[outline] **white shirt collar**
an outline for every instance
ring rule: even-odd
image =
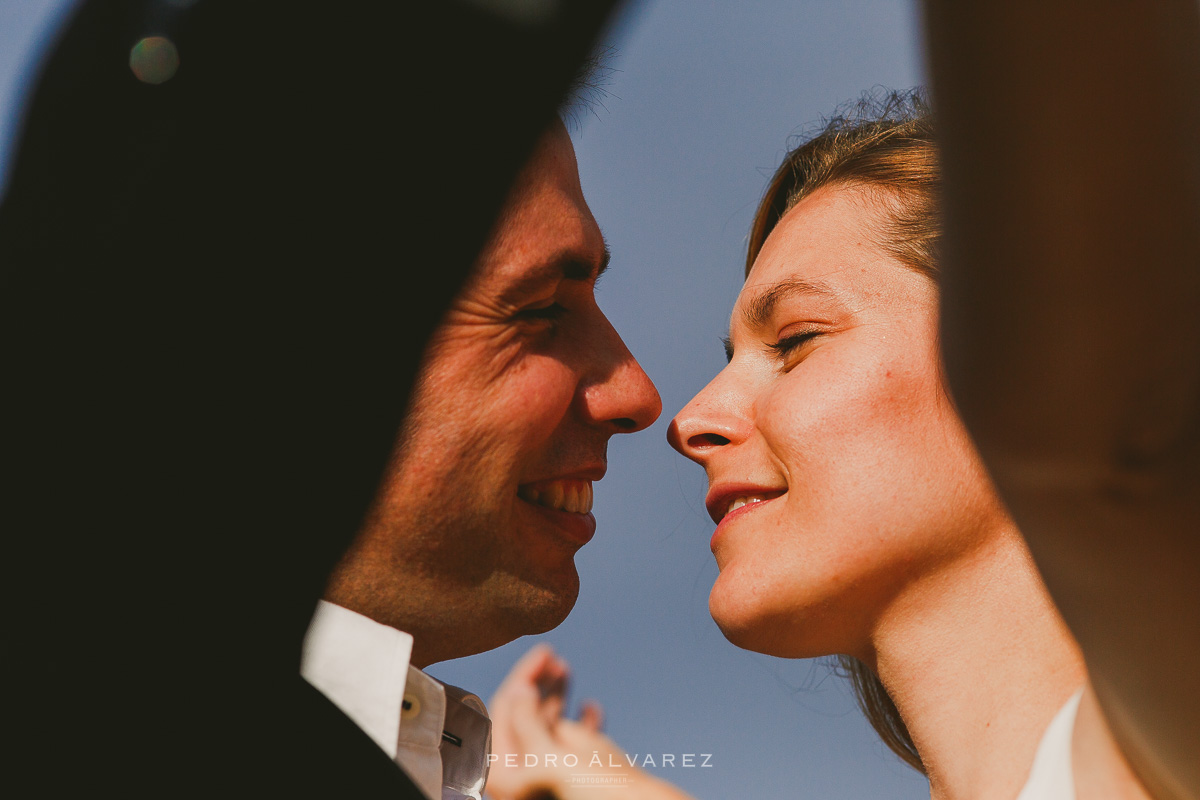
[[[403,768],[428,798],[479,798],[486,778],[490,745],[490,722],[480,698],[442,683],[410,665],[413,636],[332,603],[319,601],[302,648],[301,675],[352,719],[382,749]]]

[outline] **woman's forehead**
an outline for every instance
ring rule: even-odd
[[[737,298],[730,321],[731,331],[741,326],[752,328],[765,324],[780,304],[802,302],[805,308],[828,311],[862,309],[882,303],[911,303],[911,284],[916,274],[884,250],[879,241],[887,221],[886,207],[866,189],[854,187],[825,187],[804,198],[784,215],[764,243]]]
[[[839,283],[835,276],[850,266],[877,259],[885,255],[877,243],[878,230],[886,222],[881,212],[858,188],[826,187],[803,199],[785,213],[764,243],[743,286],[742,296],[752,296],[783,280],[801,281],[829,286]]]

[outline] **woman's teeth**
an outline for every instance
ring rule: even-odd
[[[527,501],[548,508],[577,513],[587,513],[591,511],[593,503],[593,494],[591,482],[579,480],[557,480],[538,484],[537,488],[522,485],[518,489],[518,496]]]
[[[755,503],[762,502],[770,498],[763,495],[751,495],[736,498],[731,501],[726,511],[726,515],[744,506]]]

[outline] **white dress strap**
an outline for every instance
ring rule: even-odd
[[[1027,782],[1016,800],[1076,800],[1071,759],[1071,743],[1075,719],[1083,691],[1081,687],[1071,696],[1049,724],[1041,740],[1034,759]]]

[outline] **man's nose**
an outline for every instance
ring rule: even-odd
[[[579,400],[585,416],[589,421],[606,429],[611,434],[636,432],[649,427],[660,415],[662,408],[661,399],[653,383],[606,318],[603,332],[596,344],[599,358],[595,359],[594,374],[590,380],[585,379],[580,388]]]

